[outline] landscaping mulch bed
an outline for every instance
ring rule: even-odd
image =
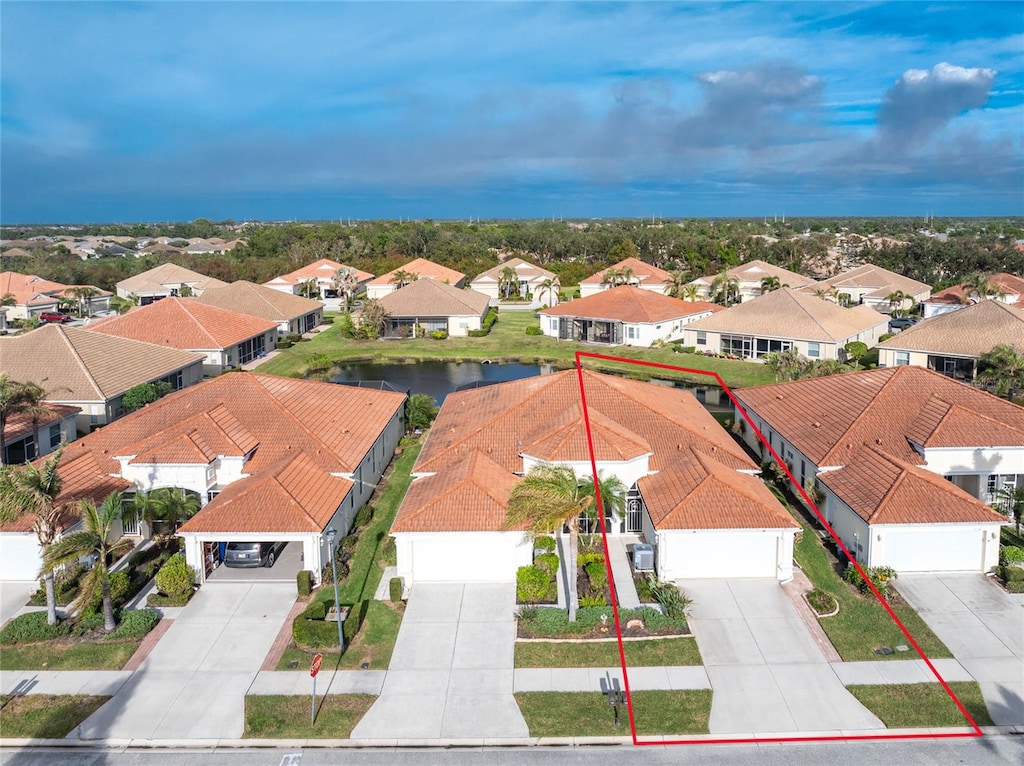
[[[517,623],[517,639],[522,640],[542,640],[547,641],[570,640],[582,641],[593,640],[617,640],[614,617],[611,607],[588,607],[578,610],[576,623],[568,623],[568,613],[563,610],[544,608],[535,609],[538,617],[534,620],[521,617]],[[673,636],[691,636],[686,622],[670,620],[654,610],[641,608],[640,610],[620,610],[620,622],[623,639],[638,639]],[[643,623],[642,627],[635,624],[630,628],[629,623],[637,618]],[[600,619],[601,615],[607,616],[605,622]]]

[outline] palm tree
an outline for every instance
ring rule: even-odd
[[[682,299],[691,302],[696,302],[701,296],[701,286],[697,284],[687,284],[684,288],[681,295]]]
[[[98,592],[101,596],[105,631],[110,632],[116,628],[111,599],[108,560],[111,556],[120,556],[132,549],[134,543],[126,537],[111,541],[114,525],[122,515],[122,495],[118,491],[107,496],[99,508],[90,500],[83,500],[78,503],[82,521],[82,529],[68,533],[45,550],[43,558],[45,572],[76,562],[83,556],[96,556],[95,563],[80,583],[79,594],[69,606],[73,610],[77,611],[94,600]]]
[[[99,291],[94,287],[86,285],[79,285],[66,288],[65,293],[76,300],[79,306],[79,314],[83,316],[91,316],[91,302],[93,298],[99,295]]]
[[[336,291],[342,299],[342,308],[344,312],[348,312],[352,298],[358,285],[358,277],[355,270],[351,267],[343,266],[336,271],[332,278],[332,283]]]
[[[667,290],[667,294],[678,299],[682,297],[688,286],[688,273],[681,270],[672,271]]]
[[[152,504],[151,513],[152,519],[161,522],[167,526],[172,534],[176,531],[178,524],[194,516],[200,508],[200,501],[195,495],[182,489],[170,487],[165,487],[151,491],[148,501]]]
[[[308,299],[313,299],[320,296],[320,287],[315,279],[308,279],[302,281],[299,286],[299,295]]]
[[[28,515],[32,515],[32,526],[44,556],[49,546],[53,544],[61,530],[59,524],[64,508],[57,500],[61,489],[61,481],[57,470],[64,448],[63,444],[45,462],[41,468],[29,462],[17,468],[10,466],[0,466],[0,522],[11,522]],[[53,570],[44,568],[43,575],[46,598],[48,624],[53,625],[57,623]]]
[[[967,304],[1002,295],[1000,288],[989,281],[986,275],[980,273],[976,273],[969,276],[961,285],[965,290],[961,298],[961,304]]]
[[[46,393],[42,387],[32,381],[24,382],[12,381],[7,373],[0,373],[0,464],[5,462],[6,447],[5,430],[10,417],[19,414],[27,414],[35,420],[50,413],[43,403]]]
[[[16,305],[16,298],[12,293],[8,292],[0,296],[0,307],[12,306]]]
[[[110,307],[120,315],[125,314],[137,305],[137,299],[133,300],[133,297],[124,297],[115,295],[110,298]]]
[[[1013,487],[1007,486],[996,490],[994,494],[999,506],[999,510],[1013,520],[1015,524],[1017,534],[1020,535],[1020,529],[1022,514],[1024,514],[1024,486]]]
[[[365,329],[369,337],[376,338],[385,332],[390,317],[387,311],[378,299],[369,299],[365,301],[360,317],[361,326]]]
[[[509,299],[514,292],[517,296],[519,292],[519,286],[518,275],[512,267],[506,265],[500,273],[498,284],[500,294],[503,294],[505,300]]]
[[[980,356],[978,362],[979,373],[976,377],[977,382],[987,385],[991,385],[995,394],[1011,399],[1015,390],[1024,389],[1024,355],[1008,344],[1001,344]]]
[[[712,301],[728,307],[730,303],[738,301],[739,295],[739,284],[738,279],[729,275],[727,270],[723,270],[720,274],[716,276],[712,283],[710,292]]]
[[[761,285],[760,285],[762,294],[780,289],[782,285],[779,278],[775,276],[767,276],[761,280]]]
[[[567,565],[570,572],[574,573],[579,545],[580,521],[582,517],[591,518],[595,507],[595,482],[591,477],[579,478],[571,467],[558,464],[540,463],[532,468],[519,484],[511,491],[505,522],[506,527],[525,527],[529,535],[545,535],[565,525],[569,528],[570,540]],[[624,494],[624,488],[617,476],[602,480],[599,475],[597,483],[600,487],[602,504],[621,513],[622,500],[615,501],[612,496]],[[575,621],[575,598],[571,598],[569,621]],[[575,576],[569,575],[569,586],[575,595]]]
[[[558,304],[558,297],[560,286],[558,278],[554,278],[545,278],[536,289],[538,299],[545,302],[550,306]],[[545,298],[548,300],[544,301]]]
[[[617,282],[612,283],[614,287],[617,284],[629,285],[634,283],[634,277],[635,275],[633,269],[625,267],[617,272]]]
[[[602,277],[601,284],[607,284],[611,287],[615,287],[617,285],[620,278],[620,271],[614,267],[609,267],[603,272]]]
[[[391,280],[389,281],[397,285],[396,289],[399,289],[418,279],[418,275],[404,270],[405,269],[398,269],[392,273]]]
[[[897,311],[902,310],[903,305],[909,296],[903,290],[895,290],[887,295],[886,298],[890,307],[890,312],[896,315]]]

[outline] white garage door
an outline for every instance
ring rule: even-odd
[[[414,580],[420,582],[473,582],[514,581],[517,567],[515,542],[511,536],[495,535],[476,535],[468,536],[439,534],[414,540],[412,548],[412,566]]]
[[[662,542],[658,552],[659,572],[664,579],[672,580],[683,578],[750,578],[777,577],[779,541],[775,534],[754,532],[728,532],[722,533],[698,531],[694,533],[663,533],[660,538]]]
[[[884,548],[881,560],[898,572],[981,571],[983,566],[982,548],[983,544],[983,532],[978,529],[918,529],[913,531],[893,530],[884,534]]]
[[[18,533],[1,533],[0,538],[0,580],[13,580],[28,581],[37,579],[41,564],[37,536],[33,533],[22,534]]]

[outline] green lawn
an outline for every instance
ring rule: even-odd
[[[367,615],[358,635],[342,656],[338,668],[358,668],[364,663],[375,669],[385,669],[389,663],[401,622],[402,607],[378,602],[372,600],[385,568],[392,555],[386,548],[385,543],[397,510],[411,482],[411,469],[422,446],[423,436],[417,443],[406,446],[396,461],[383,490],[374,502],[375,511],[372,521],[361,531],[350,561],[350,573],[339,585],[340,603],[356,603],[370,598]],[[307,652],[292,646],[286,649],[277,667],[278,670],[306,670],[316,652]],[[334,601],[333,587],[322,587],[312,597],[324,601]],[[337,663],[337,657],[325,656],[325,667]]]
[[[565,643],[551,642],[517,642],[515,646],[515,667],[530,668],[547,668],[620,667],[618,642]],[[627,666],[647,667],[700,665],[702,660],[694,638],[674,638],[657,640],[624,642]]]
[[[31,695],[17,696],[3,695],[0,699],[0,734],[6,738],[21,738],[54,739],[63,738],[107,701],[108,696],[71,695]]]
[[[341,739],[349,737],[352,730],[377,698],[372,695],[318,695],[316,722],[311,725],[311,697],[304,695],[296,696],[267,695],[263,696],[246,696],[244,738],[298,739],[315,738]]]
[[[283,375],[304,375],[308,366],[306,360],[312,354],[324,353],[336,363],[363,361],[394,362],[412,362],[424,360],[483,360],[519,362],[549,362],[568,368],[575,364],[575,351],[580,350],[683,367],[717,372],[729,387],[744,387],[774,382],[774,377],[763,364],[706,357],[694,354],[677,354],[669,350],[617,347],[583,346],[542,336],[525,335],[526,326],[538,326],[538,319],[530,312],[507,312],[502,314],[489,335],[481,338],[454,338],[438,341],[427,338],[396,341],[358,341],[342,338],[338,322],[310,339],[282,351],[258,367],[260,373]],[[675,377],[707,383],[708,376],[678,373],[590,360],[586,364],[595,368],[617,370],[639,376]]]
[[[873,595],[860,595],[834,571],[832,558],[824,548],[821,541],[800,516],[793,512],[804,528],[794,552],[795,558],[807,576],[816,587],[833,595],[839,603],[840,609],[836,616],[820,618],[820,623],[834,646],[845,661],[917,658],[915,652],[886,655],[876,655],[873,650],[883,646],[910,645],[899,627]],[[947,658],[953,655],[910,606],[894,606],[894,611],[929,658]]]
[[[116,642],[90,642],[72,643],[61,640],[42,642],[33,644],[6,646],[0,652],[0,670],[109,670],[120,669],[136,651],[141,643],[141,639]]]
[[[955,727],[969,725],[960,710],[938,682],[928,683],[889,685],[856,685],[846,687],[862,704],[882,720],[888,728]],[[992,726],[993,722],[986,707],[978,682],[949,682],[950,687],[979,726]]]
[[[614,727],[614,714],[606,695],[599,692],[539,692],[535,693],[516,693],[515,697],[532,736],[544,737],[631,736],[628,714],[625,704],[620,709],[621,727]],[[638,734],[707,734],[712,700],[712,690],[687,690],[683,691],[638,691],[631,694]]]

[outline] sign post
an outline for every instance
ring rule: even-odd
[[[317,653],[312,661],[310,668],[310,674],[313,680],[311,703],[311,725],[315,724],[316,698],[316,677],[320,669],[323,657],[322,653]]]

